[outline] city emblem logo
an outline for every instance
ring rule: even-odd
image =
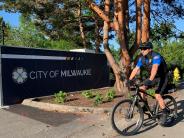
[[[22,84],[27,80],[28,76],[26,70],[22,67],[18,67],[14,70],[13,70],[12,74],[12,78],[16,83],[21,84]]]

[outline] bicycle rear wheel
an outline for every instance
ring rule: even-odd
[[[166,107],[169,111],[169,113],[165,123],[163,124],[161,124],[159,119],[162,114],[162,111],[159,105],[157,106],[156,111],[157,117],[158,115],[157,121],[159,125],[166,127],[172,126],[172,125],[177,117],[177,104],[175,100],[172,96],[168,95],[167,95],[163,96],[163,97]]]
[[[120,134],[125,136],[132,135],[133,135],[141,128],[143,121],[144,116],[143,111],[140,105],[138,103],[138,105],[136,104],[133,108],[132,103],[133,103],[132,100],[128,99],[121,101],[114,106],[111,117],[111,122],[113,129],[117,131]]]

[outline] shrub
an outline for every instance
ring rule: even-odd
[[[114,89],[109,89],[106,95],[107,101],[112,101],[113,100],[115,96],[115,92]]]
[[[62,91],[58,91],[60,92],[54,94],[55,101],[58,103],[64,103],[66,100],[66,96],[68,95],[64,92]]]
[[[153,89],[149,89],[145,91],[147,92],[147,93],[153,96],[155,95],[155,90]]]
[[[103,99],[102,95],[98,93],[95,97],[94,105],[97,106],[102,103],[103,103]]]
[[[87,90],[83,92],[82,93],[82,94],[85,98],[90,99],[94,97],[94,95],[93,95],[91,90]]]

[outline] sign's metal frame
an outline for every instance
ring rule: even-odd
[[[2,64],[1,59],[2,59],[1,56],[1,47],[0,50],[0,108],[3,107],[3,96],[2,83],[2,69],[1,71],[2,67],[2,66],[1,62]]]

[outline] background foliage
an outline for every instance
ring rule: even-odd
[[[82,44],[82,40],[80,36],[79,21],[80,19],[83,24],[83,26],[88,48],[95,49],[98,40],[102,46],[102,37],[103,21],[94,13],[88,8],[84,0],[66,0],[58,1],[60,0],[48,1],[22,0],[10,1],[11,0],[0,2],[0,10],[4,10],[11,13],[15,13],[17,12],[21,13],[20,26],[16,28],[12,27],[11,25],[6,23],[5,34],[5,45],[21,46],[38,48],[42,48],[57,49],[66,50],[83,47]],[[181,71],[179,72],[183,73],[184,67],[184,48],[184,32],[178,30],[174,24],[177,19],[183,19],[184,15],[184,1],[178,0],[152,0],[151,3],[151,22],[150,39],[154,45],[154,49],[162,54],[165,58],[170,69],[171,69],[177,66]],[[130,47],[134,44],[135,40],[135,17],[136,13],[135,8],[135,0],[129,0],[129,20],[130,26],[128,34],[129,46]],[[119,50],[117,47],[111,46],[111,50],[114,57],[116,61],[119,61]],[[93,0],[103,11],[104,7],[104,0]],[[81,15],[77,14],[81,7]],[[2,41],[2,31],[1,29],[0,38]],[[113,38],[113,33],[108,34]],[[134,57],[139,54],[138,50]],[[0,23],[2,22],[2,18],[0,16]],[[113,9],[113,5],[111,5],[111,9]]]

